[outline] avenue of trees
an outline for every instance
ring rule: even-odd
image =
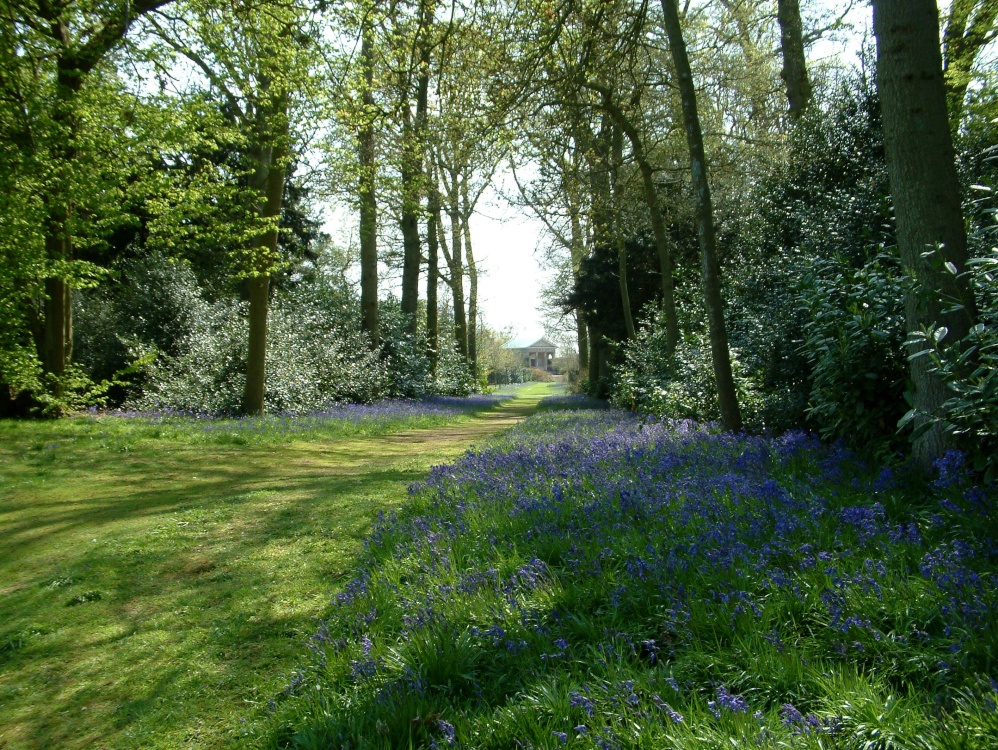
[[[998,106],[988,59],[998,17],[997,0],[953,0],[941,14],[935,0],[873,0],[873,43],[856,66],[815,58],[814,44],[842,33],[845,5],[805,0],[392,0],[239,0],[221,5],[195,0],[0,0],[0,409],[9,414],[61,414],[96,401],[147,408],[246,414],[317,408],[334,401],[470,392],[502,364],[496,336],[480,324],[473,215],[499,174],[516,187],[508,198],[543,221],[557,283],[554,311],[577,344],[581,386],[628,407],[719,422],[727,430],[808,427],[866,449],[911,448],[925,465],[955,446],[971,452],[981,470],[994,470],[998,414],[994,199]],[[317,206],[332,200],[354,214],[356,235],[339,245],[322,232]]]

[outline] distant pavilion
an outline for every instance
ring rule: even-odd
[[[553,370],[553,363],[556,353],[556,346],[545,337],[532,342],[528,339],[517,339],[508,343],[505,348],[514,352],[520,357],[522,366],[549,371]]]

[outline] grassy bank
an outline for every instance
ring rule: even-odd
[[[89,417],[53,422],[0,422],[0,707],[0,748],[144,748],[225,747],[254,737],[268,700],[283,687],[337,580],[357,556],[374,517],[404,501],[407,487],[433,464],[455,458],[472,443],[521,419],[551,387],[529,386],[501,405],[480,401],[377,407],[303,418],[209,421],[175,417]]]
[[[770,747],[848,748],[998,748],[998,621],[996,492],[970,483],[957,455],[949,455],[929,479],[863,464],[847,452],[799,434],[777,439],[717,435],[690,425],[649,423],[620,412],[555,411],[533,417],[486,449],[433,472],[409,503],[377,524],[358,566],[312,637],[312,656],[275,705],[271,747],[662,748]]]

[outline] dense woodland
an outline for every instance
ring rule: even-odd
[[[498,174],[510,174],[518,190],[509,198],[544,221],[557,277],[557,315],[571,325],[578,349],[579,387],[627,407],[754,431],[807,427],[865,450],[913,452],[925,463],[958,446],[984,471],[998,468],[998,302],[994,286],[998,107],[988,55],[998,16],[996,0],[956,0],[940,11],[932,0],[873,2],[873,38],[854,63],[812,55],[816,42],[844,39],[847,4],[784,0],[514,0],[348,2],[145,0],[4,0],[0,19],[0,408],[6,414],[60,415],[92,405],[219,414],[306,411],[338,402],[472,392],[501,366],[501,338],[480,323],[472,215]],[[356,241],[341,247],[322,231],[319,207],[332,201],[356,216]]]

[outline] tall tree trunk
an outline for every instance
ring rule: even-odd
[[[665,25],[676,73],[690,155],[692,184],[696,209],[697,230],[702,262],[702,281],[706,313],[708,318],[713,370],[715,377],[722,425],[729,431],[741,431],[742,423],[733,376],[724,316],[719,263],[717,258],[714,219],[703,140],[697,106],[695,86],[680,22],[677,0],[661,0]]]
[[[435,176],[431,176],[431,185],[429,190],[427,228],[428,265],[426,289],[426,327],[427,353],[430,361],[431,371],[435,377],[439,356],[438,280],[439,274],[439,245],[438,234],[440,226],[440,206],[439,195],[435,185]]]
[[[622,129],[630,142],[633,156],[639,168],[645,200],[648,208],[659,260],[663,299],[663,309],[666,320],[666,344],[669,352],[674,352],[678,344],[679,336],[678,319],[675,300],[673,262],[668,234],[659,203],[654,181],[654,172],[645,152],[640,134],[634,125],[619,107],[614,104],[609,96],[604,96],[604,106]]]
[[[450,284],[453,297],[454,331],[459,353],[467,364],[469,360],[468,339],[468,326],[466,316],[463,279],[464,273],[462,242],[462,229],[459,184],[459,169],[450,170],[451,181],[448,186],[448,213],[450,218],[451,232]]]
[[[256,267],[249,279],[249,334],[246,378],[242,407],[245,414],[263,415],[265,407],[267,334],[269,305],[270,274],[278,255],[278,227],[285,182],[285,145],[288,138],[286,101],[276,108],[277,112],[261,113],[263,132],[262,144],[257,153],[257,163],[252,182],[259,195],[258,217],[272,221],[272,226],[256,240],[257,250]]]
[[[632,340],[635,336],[635,328],[629,294],[627,268],[627,250],[621,218],[622,201],[619,171],[622,164],[622,134],[618,124],[610,117],[609,124],[609,142],[608,167],[611,201],[613,236],[617,251],[618,267],[618,284],[627,337]]]
[[[52,115],[57,144],[53,149],[53,166],[50,186],[45,198],[46,209],[45,242],[47,262],[56,267],[56,272],[45,279],[44,328],[44,342],[41,360],[44,372],[53,378],[51,385],[53,395],[59,398],[63,395],[63,377],[70,360],[72,320],[72,292],[66,275],[68,263],[73,260],[73,243],[69,224],[71,213],[68,173],[77,155],[75,142],[77,133],[76,101],[82,82],[82,75],[71,58],[61,56],[56,60],[57,70],[55,97]],[[65,46],[69,44],[69,29],[62,20],[54,24],[53,33]]]
[[[624,320],[628,339],[635,339],[636,333],[629,293],[627,266],[627,248],[621,219],[623,202],[619,171],[623,161],[623,137],[618,123],[613,122],[610,131],[611,157],[610,166],[610,179],[612,198],[614,235],[617,248],[619,285]]]
[[[418,224],[421,213],[421,199],[423,192],[423,164],[424,138],[427,119],[431,50],[430,32],[434,21],[435,0],[423,0],[420,4],[418,39],[419,63],[416,86],[416,108],[414,124],[410,120],[407,84],[403,113],[403,164],[401,172],[403,195],[401,227],[403,238],[403,260],[401,310],[408,316],[407,326],[409,334],[415,337],[418,331],[418,291],[421,261],[421,248]]]
[[[788,113],[793,118],[799,118],[806,109],[812,98],[812,87],[808,76],[803,38],[803,28],[798,0],[778,0],[777,16],[781,32],[781,47],[783,62],[781,77],[784,81],[789,105]]]
[[[362,330],[367,333],[373,348],[378,348],[380,341],[380,327],[378,303],[377,199],[376,192],[376,176],[377,172],[375,143],[373,78],[374,72],[374,31],[370,22],[366,22],[363,31],[361,54],[364,85],[362,96],[364,109],[363,124],[359,132],[359,201],[360,205],[359,228],[361,279],[361,320]]]
[[[471,241],[470,224],[471,208],[469,204],[467,183],[466,179],[462,185],[462,221],[464,245],[464,250],[467,261],[469,280],[468,331],[468,359],[472,375],[477,383],[478,375],[477,340],[478,306],[478,272]]]
[[[627,274],[627,254],[626,243],[622,236],[618,234],[616,240],[618,255],[618,265],[619,287],[621,297],[622,309],[628,339],[633,339],[637,336],[630,301]]]
[[[248,281],[249,303],[249,333],[246,378],[243,397],[242,410],[246,415],[262,415],[265,410],[266,354],[267,342],[267,325],[269,309],[269,293],[270,277],[267,273],[250,277]]]
[[[57,144],[50,153],[50,171],[43,196],[46,214],[43,227],[47,262],[56,269],[45,280],[46,301],[43,306],[44,324],[42,331],[43,343],[40,353],[44,373],[52,377],[52,394],[58,398],[63,394],[62,379],[72,355],[72,291],[68,278],[68,267],[74,257],[70,221],[72,208],[69,181],[77,153],[76,146],[77,126],[76,111],[77,97],[85,78],[125,35],[134,20],[165,4],[169,0],[135,0],[104,14],[104,25],[80,43],[73,39],[67,19],[71,15],[63,3],[38,3],[36,7],[47,28],[48,35],[55,48],[56,80],[51,118]]]
[[[974,298],[966,277],[967,245],[954,152],[947,114],[935,0],[874,0],[874,30],[877,41],[877,84],[882,110],[886,156],[897,225],[898,244],[902,262],[917,284],[906,304],[907,330],[912,334],[936,323],[949,329],[943,345],[954,346],[968,333],[976,318]],[[914,406],[925,420],[938,413],[948,393],[943,383],[929,371],[928,357],[920,356],[909,361],[914,389]],[[938,423],[914,443],[915,458],[927,467],[951,442]],[[946,263],[954,265],[956,273],[947,272]]]
[[[401,308],[406,317],[406,329],[411,335],[415,335],[418,328],[417,314],[418,310],[418,292],[421,252],[418,223],[420,212],[420,189],[419,146],[415,143],[416,137],[411,121],[411,116],[407,103],[402,110],[403,162],[400,172],[402,187],[402,202],[400,226],[403,240],[403,257],[401,303]]]
[[[972,70],[980,50],[992,39],[998,12],[998,0],[952,0],[943,38],[946,95],[951,131],[956,134],[962,119],[967,89],[972,78]]]
[[[614,214],[610,172],[611,146],[611,126],[608,115],[601,118],[600,130],[593,136],[584,140],[584,150],[590,160],[589,169],[589,180],[593,247],[598,248],[611,245],[612,241]]]
[[[571,221],[572,265],[573,283],[578,284],[579,278],[580,266],[585,250],[585,242],[578,207],[573,204],[570,209]],[[588,374],[589,366],[589,339],[585,313],[579,308],[576,312],[577,324],[577,335],[580,373]]]

